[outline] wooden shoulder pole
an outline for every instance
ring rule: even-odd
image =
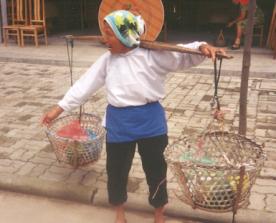
[[[203,55],[203,53],[198,50],[191,49],[180,46],[174,45],[176,44],[172,44],[161,42],[153,41],[141,40],[140,47],[142,48],[156,50],[160,50],[173,51],[183,53],[194,54],[199,55]],[[83,41],[92,41],[97,42],[104,43],[104,38],[101,36],[78,36],[68,35],[64,37],[67,39],[69,39]],[[232,59],[233,57],[231,56],[219,54],[217,54],[218,59],[219,58],[228,59]]]

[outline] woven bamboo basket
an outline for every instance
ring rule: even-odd
[[[257,144],[246,137],[236,134],[220,131],[204,134],[197,143],[192,144],[185,138],[180,139],[169,146],[166,152],[166,158],[182,190],[176,194],[182,201],[190,205],[194,208],[198,208],[203,210],[215,212],[226,212],[246,206],[249,202],[250,190],[262,168],[265,159],[265,155],[263,150],[263,146]]]
[[[67,163],[75,167],[81,166],[98,160],[100,156],[102,149],[104,139],[105,131],[101,125],[101,119],[97,116],[93,114],[82,113],[81,116],[78,114],[73,114],[61,117],[57,119],[50,124],[46,130],[46,134],[53,148],[57,158],[59,161]],[[69,128],[72,123],[76,123],[80,126],[78,131],[82,131],[82,135],[77,137],[73,136],[65,136],[60,134],[63,128]]]

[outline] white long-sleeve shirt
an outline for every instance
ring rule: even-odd
[[[190,54],[167,51],[150,50],[141,48],[136,48],[124,54],[112,54],[108,51],[98,59],[75,84],[71,87],[62,100],[58,103],[65,111],[69,111],[79,106],[88,100],[89,96],[96,92],[100,88],[105,85],[107,92],[107,99],[108,103],[116,107],[136,106],[143,105],[147,103],[157,101],[161,99],[165,96],[164,85],[166,74],[173,71],[182,70],[197,65],[203,61],[205,57],[200,55],[194,55]],[[187,48],[198,49],[200,45],[206,42],[194,42],[182,46]]]

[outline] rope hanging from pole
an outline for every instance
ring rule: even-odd
[[[65,38],[66,40],[67,51],[68,61],[69,68],[70,74],[70,83],[72,87],[73,84],[73,55],[74,43],[74,39],[72,38]],[[82,114],[84,111],[84,110],[83,106],[80,106],[79,111],[79,121],[81,124],[81,120]]]
[[[74,39],[72,38],[64,38],[66,39],[67,53],[68,59],[68,63],[70,74],[70,86],[74,85],[73,84],[73,53],[74,43]],[[69,46],[71,47],[69,50]],[[71,52],[70,50],[71,48]]]
[[[218,96],[218,86],[220,78],[222,65],[222,58],[217,58],[216,56],[214,63],[214,86],[215,90],[214,91],[214,95],[212,100],[210,104],[213,109],[216,105],[217,110],[220,111],[220,104]],[[217,66],[217,59],[219,62],[219,69]]]

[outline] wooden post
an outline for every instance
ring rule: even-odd
[[[256,7],[256,0],[249,0],[248,19],[246,28],[245,39],[245,43],[243,55],[243,59],[242,74],[241,78],[240,95],[240,107],[239,128],[239,134],[244,135],[246,135],[247,125],[247,106],[248,84],[249,74],[251,59],[251,52],[252,40],[254,23],[253,19]]]
[[[271,20],[269,28],[269,32],[266,45],[271,48],[275,47],[274,46],[273,39],[275,39],[275,35],[274,31],[275,33],[276,23],[276,0],[275,2],[273,12],[271,18]]]
[[[1,0],[1,11],[2,17],[0,19],[0,41],[2,44],[2,26],[7,25],[7,5],[6,0]]]
[[[0,15],[0,43],[2,43],[2,38],[3,40],[2,35],[2,19]],[[0,10],[1,12],[1,8]]]

